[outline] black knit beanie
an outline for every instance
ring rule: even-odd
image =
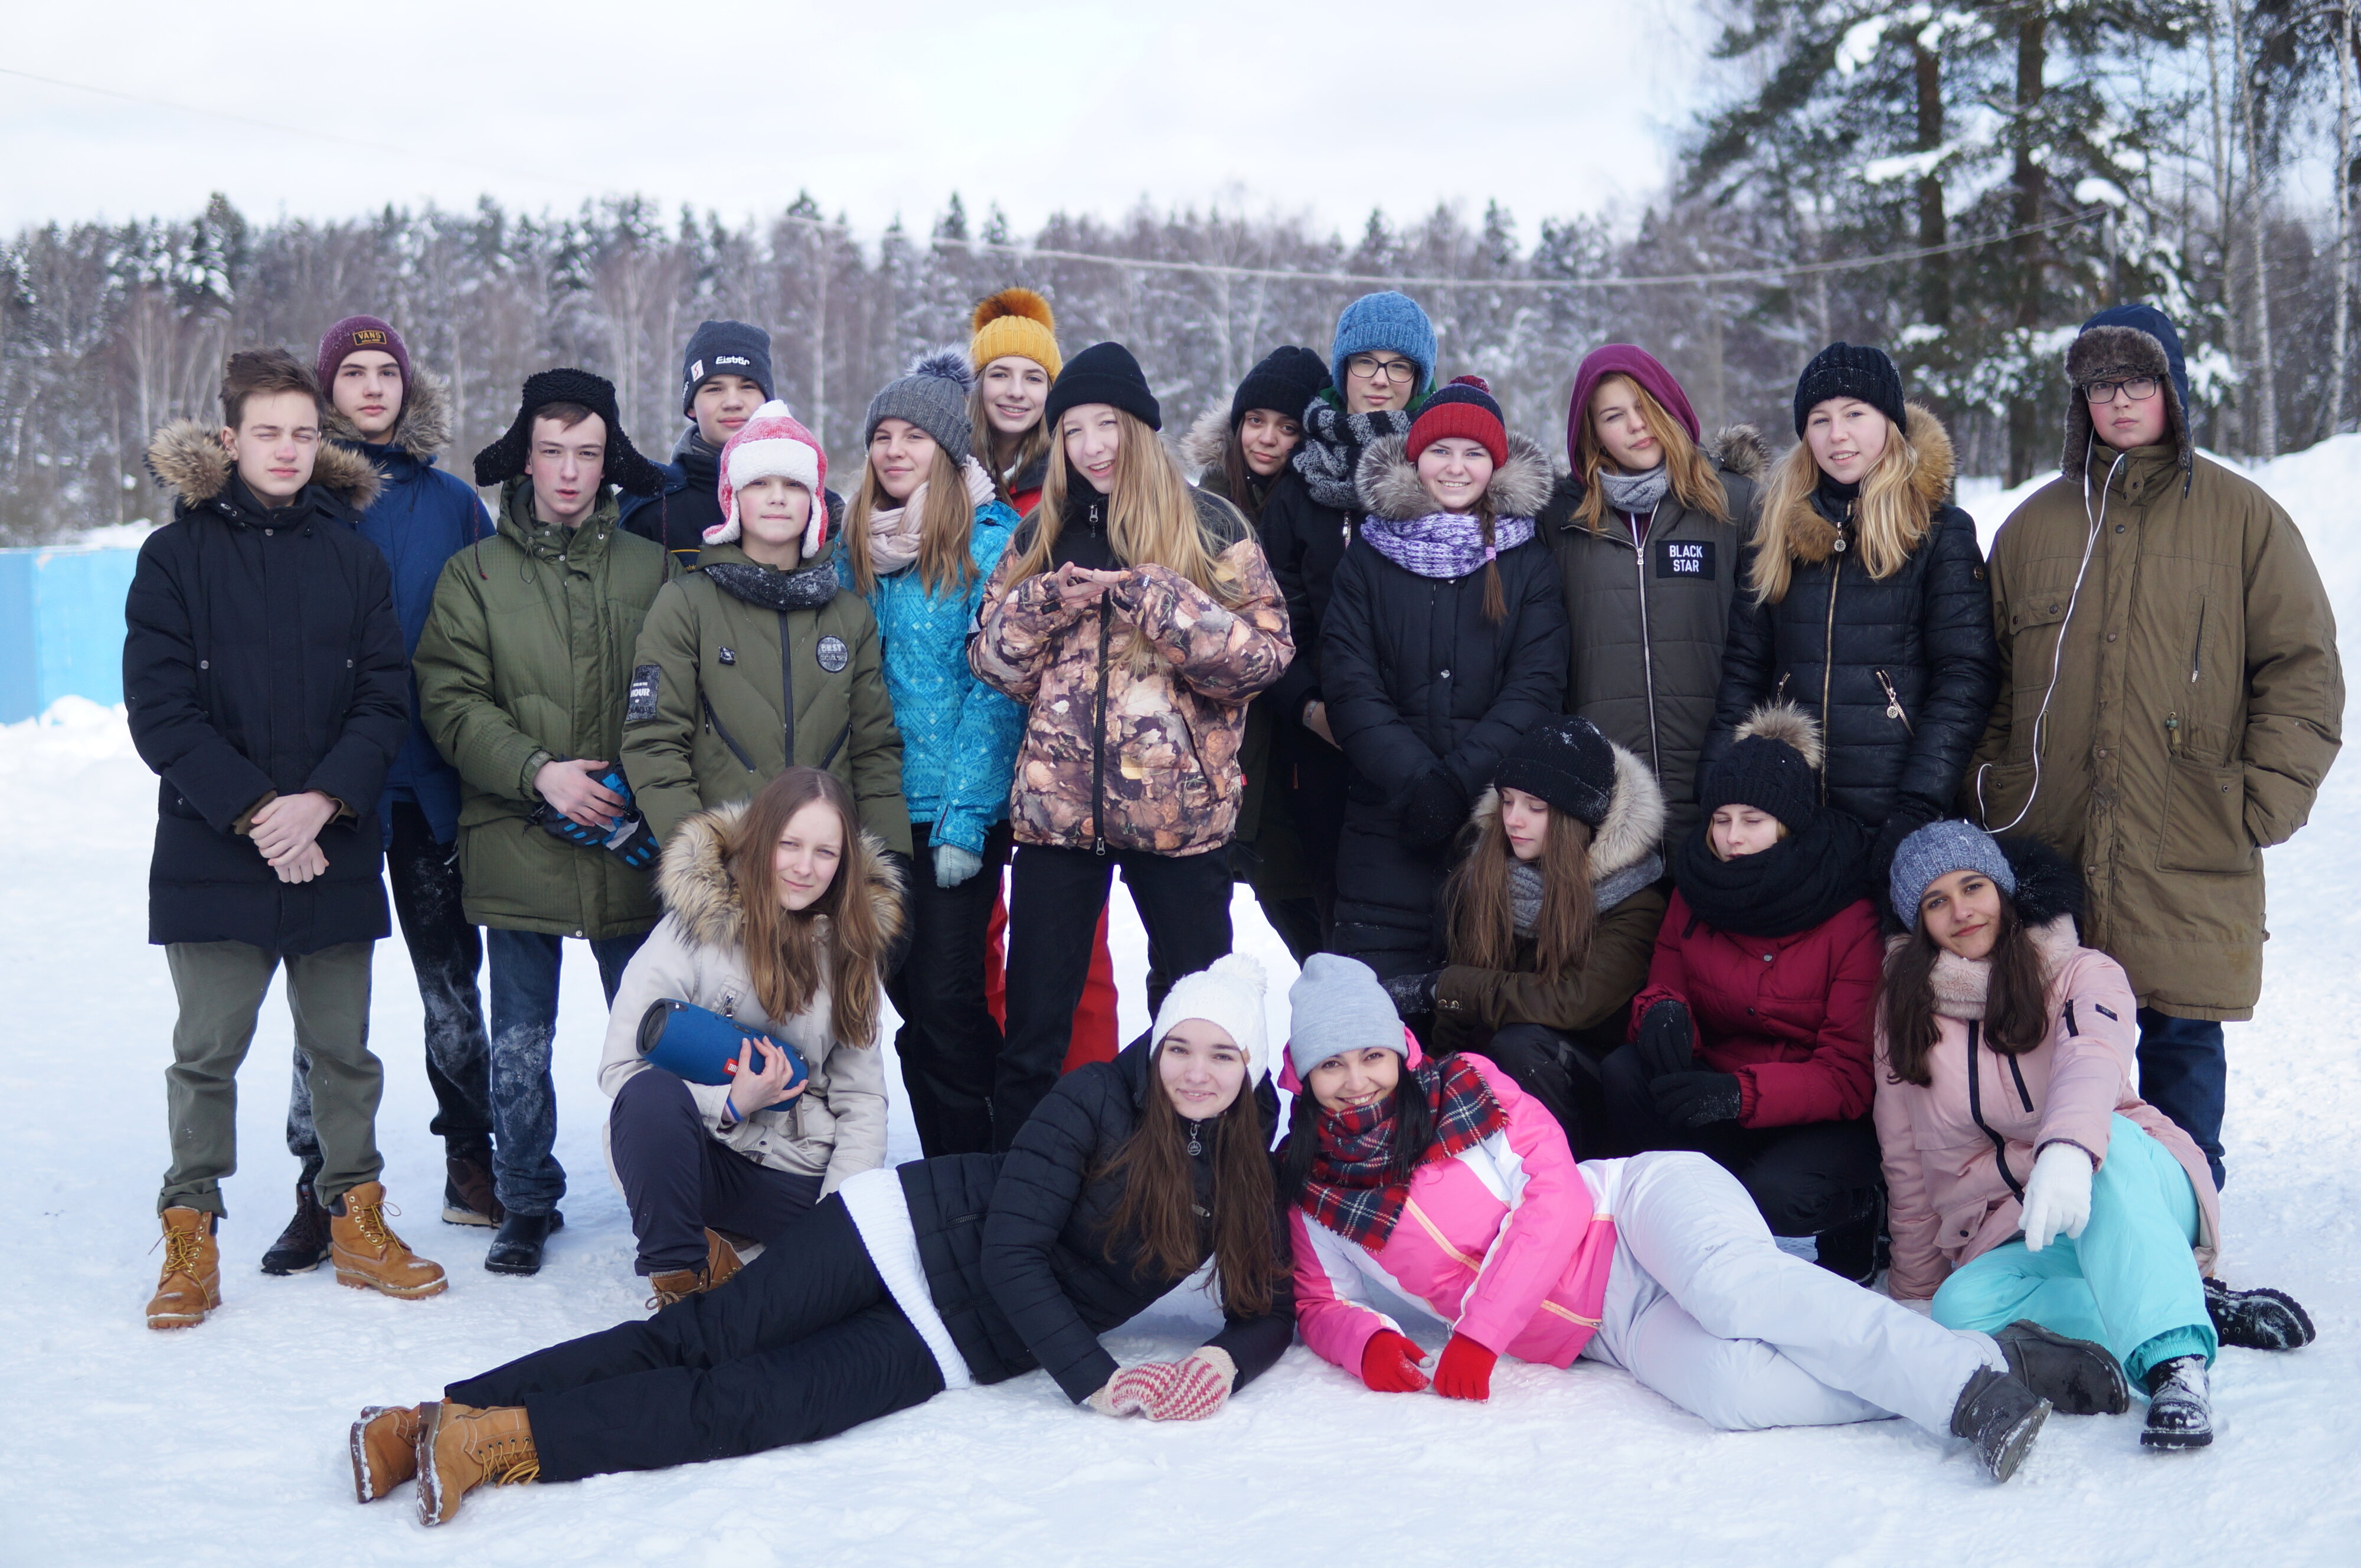
[[[586,407],[601,418],[607,431],[602,479],[633,495],[654,495],[664,484],[664,472],[636,451],[622,429],[613,383],[585,369],[563,367],[535,373],[524,383],[518,413],[508,432],[477,455],[473,462],[476,485],[489,488],[525,474],[533,419],[542,408],[567,401]]]
[[[1330,369],[1317,353],[1307,347],[1287,344],[1274,350],[1251,369],[1238,386],[1230,409],[1229,424],[1235,432],[1249,411],[1257,409],[1269,410],[1301,422],[1313,398],[1330,384]]]
[[[1706,819],[1723,805],[1744,805],[1770,814],[1793,833],[1803,833],[1819,810],[1817,770],[1825,757],[1818,723],[1794,703],[1780,703],[1757,707],[1736,729],[1732,748],[1701,772],[1697,802]]]
[[[1091,403],[1106,403],[1136,417],[1154,431],[1161,428],[1160,408],[1135,356],[1120,343],[1104,342],[1090,346],[1066,362],[1049,392],[1044,417],[1052,429],[1069,409]]]
[[[698,325],[685,349],[682,363],[682,411],[685,417],[693,417],[695,392],[706,378],[723,374],[736,374],[756,382],[765,401],[774,397],[768,332],[762,327],[732,320],[707,320]]]
[[[1840,341],[1824,349],[1809,362],[1796,384],[1793,409],[1795,435],[1802,438],[1810,411],[1819,401],[1847,396],[1867,403],[1886,414],[1898,429],[1906,424],[1906,407],[1901,378],[1894,362],[1881,350],[1872,345],[1852,345]]]
[[[1582,716],[1560,716],[1545,720],[1528,732],[1497,769],[1495,786],[1517,789],[1539,797],[1554,808],[1577,817],[1595,830],[1604,820],[1613,802],[1616,766],[1612,746],[1592,722]]]

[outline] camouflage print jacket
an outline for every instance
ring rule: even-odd
[[[1194,491],[1199,518],[1220,575],[1241,590],[1235,612],[1168,567],[1129,566],[1115,557],[1105,530],[1105,500],[1093,493],[1071,499],[1051,552],[1052,565],[1126,571],[1126,581],[1093,605],[1063,607],[1047,573],[1015,582],[1014,572],[1042,520],[1038,510],[1022,524],[988,586],[969,644],[970,665],[980,678],[1030,707],[1011,789],[1011,820],[1017,843],[1185,855],[1218,849],[1233,839],[1245,782],[1237,761],[1247,701],[1281,675],[1294,654],[1284,601],[1249,527],[1228,502]],[[1144,636],[1157,657],[1147,674],[1137,673],[1129,653]]]

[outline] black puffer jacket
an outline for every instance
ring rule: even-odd
[[[1930,412],[1911,404],[1905,436],[1918,450],[1915,493],[1928,520],[1908,559],[1892,576],[1873,581],[1863,567],[1852,526],[1817,492],[1795,503],[1783,529],[1766,516],[1759,540],[1783,538],[1794,564],[1787,593],[1778,603],[1757,604],[1750,590],[1752,547],[1732,606],[1719,696],[1699,772],[1728,752],[1734,731],[1759,704],[1784,698],[1818,719],[1827,738],[1821,798],[1875,828],[1899,809],[1921,821],[1941,815],[1956,794],[1997,692],[1998,661],[1985,567],[1971,518],[1948,502],[1955,464],[1949,437]]]
[[[1137,1126],[1148,1091],[1148,1047],[1143,1043],[1063,1077],[1020,1130],[1008,1155],[945,1157],[905,1165],[899,1171],[933,1301],[974,1377],[991,1384],[1044,1366],[1076,1403],[1102,1387],[1119,1367],[1098,1338],[1148,1309],[1181,1280],[1143,1263],[1136,1237],[1107,1238],[1108,1223],[1121,1197],[1121,1183],[1103,1173]],[[1240,1388],[1272,1365],[1291,1343],[1294,1319],[1284,1211],[1274,1209],[1271,1227],[1279,1269],[1269,1310],[1253,1319],[1232,1319],[1210,1342],[1232,1356]],[[1191,1161],[1202,1225],[1197,1264],[1212,1254],[1213,1176],[1207,1161]],[[1277,1124],[1276,1099],[1266,1081],[1256,1093],[1267,1131]]]

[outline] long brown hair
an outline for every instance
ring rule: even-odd
[[[753,798],[730,829],[725,867],[740,901],[744,957],[757,999],[768,1016],[782,1023],[804,1012],[824,985],[830,998],[830,1035],[836,1044],[858,1047],[873,1046],[878,1031],[879,972],[898,916],[879,915],[874,884],[894,888],[895,874],[862,832],[851,790],[831,773],[809,766],[795,766],[774,777]],[[829,805],[840,817],[843,843],[838,869],[827,890],[805,911],[788,912],[779,905],[773,866],[774,847],[796,813],[817,800]]]
[[[988,471],[999,499],[1015,506],[1009,481],[1050,450],[1051,434],[1047,418],[1038,419],[1024,432],[1012,437],[999,431],[990,421],[983,377],[983,366],[976,366],[976,381],[969,396],[968,411],[976,440],[976,457]],[[1020,356],[1000,356],[995,357],[1024,357]]]
[[[1922,456],[1916,444],[1889,420],[1887,444],[1860,486],[1851,514],[1860,559],[1873,580],[1883,579],[1900,570],[1928,530],[1933,510],[1916,484]],[[1794,563],[1795,535],[1808,519],[1817,523],[1810,499],[1822,476],[1806,441],[1799,441],[1773,468],[1761,501],[1759,532],[1749,585],[1758,604],[1780,602],[1788,589]],[[1913,408],[1912,419],[1931,418]]]
[[[1995,944],[1986,961],[1990,966],[1982,1032],[1983,1043],[1998,1053],[2014,1056],[2037,1048],[2048,1036],[2048,978],[2042,958],[2010,898],[2003,895]],[[1922,918],[1905,940],[1894,946],[1884,962],[1880,1006],[1887,1042],[1890,1081],[1925,1086],[1932,1082],[1927,1058],[1941,1036],[1932,974],[1943,950],[1927,933]]]
[[[1496,800],[1473,849],[1454,872],[1444,890],[1449,956],[1452,963],[1500,971],[1514,970],[1517,937],[1510,873],[1515,860]],[[1551,806],[1539,868],[1544,894],[1534,930],[1537,972],[1551,983],[1562,981],[1587,964],[1596,927],[1595,895],[1588,861],[1591,830],[1579,819]]]
[[[1631,377],[1618,373],[1602,377],[1591,392],[1594,401],[1598,390],[1620,383],[1633,391],[1643,427],[1660,443],[1672,493],[1685,505],[1722,523],[1729,521],[1727,492],[1710,460],[1689,436],[1686,428]],[[1584,495],[1575,513],[1595,535],[1602,531],[1609,508],[1599,474],[1609,464],[1588,409],[1578,411],[1576,464]]]
[[[921,584],[930,596],[945,588],[964,589],[977,576],[971,550],[974,510],[961,465],[938,443],[927,477],[917,565]],[[849,509],[845,524],[857,589],[864,596],[874,592],[876,578],[867,546],[873,515],[899,505],[885,492],[872,464],[864,460],[862,480]]]
[[[1193,1273],[1201,1260],[1197,1203],[1183,1124],[1161,1082],[1158,1063],[1164,1045],[1159,1040],[1148,1058],[1148,1082],[1140,1121],[1103,1171],[1123,1184],[1105,1239],[1109,1258],[1118,1237],[1136,1237],[1148,1262],[1174,1281]],[[1279,1273],[1273,1232],[1275,1200],[1267,1132],[1249,1080],[1216,1121],[1213,1132],[1213,1213],[1214,1275],[1207,1289],[1217,1288],[1224,1310],[1234,1317],[1255,1317],[1269,1310]]]

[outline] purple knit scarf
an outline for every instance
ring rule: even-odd
[[[1447,581],[1466,576],[1495,559],[1500,552],[1520,546],[1535,537],[1535,523],[1531,518],[1504,517],[1494,520],[1494,543],[1488,549],[1482,541],[1480,523],[1470,514],[1436,513],[1406,520],[1389,520],[1372,515],[1364,521],[1360,536],[1389,559],[1419,576]]]

